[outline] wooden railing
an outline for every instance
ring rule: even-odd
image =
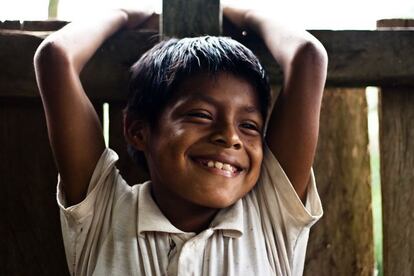
[[[381,177],[382,181],[384,245],[384,275],[414,275],[414,218],[412,209],[414,192],[414,30],[401,30],[373,31],[311,31],[325,46],[329,55],[328,79],[322,107],[319,143],[314,167],[319,191],[323,202],[325,215],[312,230],[306,260],[305,275],[373,275],[374,265],[369,152],[368,147],[367,108],[364,86],[382,86],[380,110]],[[60,229],[58,210],[55,200],[57,174],[48,140],[43,109],[38,95],[32,63],[34,52],[44,37],[65,24],[65,22],[3,22],[0,26],[0,138],[1,145],[0,182],[2,186],[1,201],[6,215],[1,224],[1,249],[0,275],[68,275]],[[125,101],[128,68],[143,53],[159,40],[159,30],[142,29],[134,31],[124,31],[109,39],[97,52],[81,74],[82,82],[98,113],[102,116],[102,103],[109,102],[109,146],[116,150],[120,156],[118,167],[129,183],[138,183],[149,177],[132,163],[127,155],[122,134],[122,109]],[[221,29],[218,0],[205,1],[164,0],[163,31],[165,36],[207,34],[232,36],[251,48],[263,62],[275,87],[282,82],[282,73],[258,38],[250,35],[244,37],[225,20]],[[189,31],[185,26],[197,26]],[[198,15],[186,18],[189,13]],[[186,24],[174,24],[180,20]]]

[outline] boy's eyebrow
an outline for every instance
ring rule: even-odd
[[[194,92],[189,95],[188,94],[188,99],[191,100],[199,100],[204,101],[213,105],[219,103],[217,100],[210,96],[202,93],[200,92]],[[243,107],[243,110],[247,113],[261,113],[259,109],[256,107],[252,105],[247,105]]]
[[[245,106],[244,109],[246,113],[261,113],[259,109],[258,109],[254,106]]]
[[[194,91],[187,96],[189,100],[199,100],[207,102],[211,104],[216,104],[219,102],[212,97],[203,93],[198,91]]]

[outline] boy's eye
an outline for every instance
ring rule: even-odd
[[[204,119],[208,119],[211,120],[212,118],[213,117],[209,114],[205,112],[191,112],[187,114],[188,116],[193,117]]]
[[[258,126],[256,124],[248,122],[244,122],[246,123],[242,123],[240,126],[245,129],[250,130],[251,130],[255,131],[260,132],[260,130]]]

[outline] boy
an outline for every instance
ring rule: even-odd
[[[304,31],[292,30],[256,11],[227,4],[224,8],[224,15],[237,25],[254,30],[261,36],[272,54],[284,71],[283,89],[271,114],[265,135],[265,124],[269,102],[269,88],[266,76],[258,61],[248,49],[235,41],[225,38],[205,37],[162,42],[145,54],[131,69],[130,93],[124,119],[124,133],[132,155],[138,162],[145,159],[152,181],[130,187],[123,180],[114,166],[118,156],[112,151],[105,148],[98,118],[79,81],[79,74],[84,65],[104,40],[123,26],[134,27],[145,21],[150,15],[146,13],[121,10],[112,11],[91,23],[73,23],[48,37],[39,48],[35,57],[36,75],[45,110],[50,140],[59,172],[58,195],[66,254],[70,272],[74,275],[302,275],[309,228],[323,214],[311,170],[317,140],[319,113],[327,65],[326,52],[316,39]]]

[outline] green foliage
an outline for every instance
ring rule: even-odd
[[[382,213],[381,196],[380,175],[379,152],[371,152],[371,161],[372,183],[372,198],[374,229],[374,250],[375,254],[376,268],[378,272],[378,276],[383,276],[383,265],[382,254],[383,250],[382,245],[382,237],[383,239],[382,230]]]
[[[48,18],[51,19],[56,19],[58,15],[58,10],[59,0],[49,0],[48,13]]]

